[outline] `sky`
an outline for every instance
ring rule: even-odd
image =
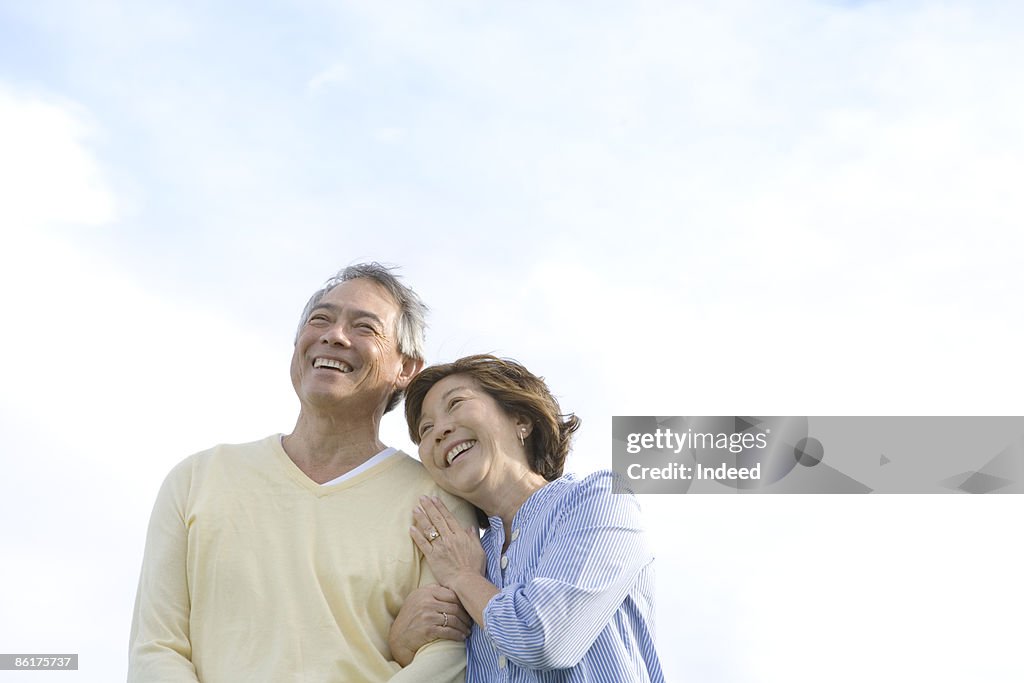
[[[0,493],[0,652],[80,653],[78,673],[0,673],[0,680],[117,681],[125,676],[128,632],[149,511],[162,478],[181,458],[217,443],[248,441],[292,429],[298,406],[287,375],[294,329],[306,297],[339,268],[368,259],[394,264],[430,305],[429,362],[485,351],[516,358],[547,379],[563,406],[584,419],[567,469],[583,473],[610,466],[613,415],[1019,415],[1024,327],[1020,314],[1024,157],[1024,92],[1017,86],[1024,49],[1024,7],[1008,2],[658,2],[247,2],[0,1],[0,304],[7,323],[0,344],[0,425],[5,435]],[[1021,607],[1020,496],[949,496],[644,496],[642,500],[658,576],[658,643],[669,681],[1021,681]],[[399,415],[386,417],[383,440],[413,452]]]

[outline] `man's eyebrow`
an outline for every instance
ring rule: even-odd
[[[376,314],[370,311],[359,309],[348,309],[352,318],[369,318],[383,327],[385,322]],[[335,314],[341,313],[344,309],[336,304],[328,302],[322,302],[313,307],[310,312],[311,314],[320,309],[325,309]]]
[[[310,309],[311,314],[314,311],[321,309],[326,309],[332,312],[337,312],[341,310],[340,307],[334,304],[325,302],[317,303],[313,308]]]

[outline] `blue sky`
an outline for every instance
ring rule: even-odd
[[[163,475],[176,461],[215,442],[248,440],[291,428],[297,408],[286,373],[295,321],[308,294],[341,266],[370,258],[397,264],[433,308],[427,352],[438,362],[485,350],[516,357],[547,378],[565,406],[585,419],[570,467],[583,472],[609,465],[612,414],[1019,414],[1021,268],[1024,99],[1018,86],[1023,10],[1011,3],[661,2],[621,3],[340,2],[252,3],[0,2],[0,300],[9,323],[0,355],[0,423],[7,437],[0,496],[9,561],[1,568],[0,651],[80,651],[84,664],[73,680],[105,682],[123,677],[128,624],[149,508]],[[1008,652],[1021,606],[1021,557],[1008,543],[1022,511],[1014,497],[721,498],[645,497],[659,568],[659,633],[672,679],[718,681],[854,679],[1018,680],[1023,670]],[[385,439],[408,449],[400,421],[387,421]]]

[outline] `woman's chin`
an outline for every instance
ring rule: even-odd
[[[459,477],[448,478],[445,482],[437,481],[438,486],[451,495],[461,498],[478,506],[480,504],[477,499],[480,497],[481,491],[480,481],[475,480],[471,477]]]

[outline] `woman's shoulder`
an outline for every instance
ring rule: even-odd
[[[635,495],[629,488],[624,478],[610,470],[600,470],[581,478],[571,474],[564,475],[562,479],[565,483],[558,505],[564,513],[580,512],[583,516],[614,517],[633,517],[639,513],[639,505]]]
[[[635,498],[634,494],[625,478],[611,470],[599,470],[581,478],[573,474],[564,474],[563,479],[567,481],[565,494],[579,497],[600,496],[624,496],[628,498]]]

